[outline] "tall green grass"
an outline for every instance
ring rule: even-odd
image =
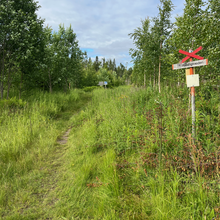
[[[197,88],[196,102],[197,112],[196,130],[197,134],[194,146],[191,135],[191,111],[189,107],[189,92],[188,88],[164,87],[160,95],[152,86],[145,89],[130,87],[122,87],[112,90],[93,90],[93,98],[90,105],[76,117],[71,118],[73,129],[68,144],[69,148],[65,165],[68,168],[65,173],[63,183],[59,186],[66,189],[60,194],[65,198],[57,203],[56,216],[68,219],[203,219],[217,218],[218,214],[220,186],[218,181],[220,160],[219,155],[220,115],[219,94],[206,88]]]
[[[0,160],[4,163],[13,160],[17,160],[26,148],[30,146],[32,141],[37,137],[40,142],[43,134],[48,131],[53,130],[53,125],[49,120],[56,118],[59,112],[63,111],[67,107],[69,102],[75,102],[79,97],[78,91],[72,91],[71,94],[67,95],[59,93],[52,95],[48,93],[36,93],[26,99],[26,105],[21,109],[15,107],[14,109],[10,109],[10,107],[5,109],[3,107],[1,114],[1,121],[0,146],[1,144],[0,153],[1,157]]]
[[[1,103],[0,126],[0,215],[2,219],[153,219],[218,219],[220,211],[220,186],[219,177],[220,155],[219,151],[220,143],[220,98],[218,93],[211,88],[205,87],[196,88],[196,137],[194,145],[191,134],[191,110],[189,104],[189,90],[185,88],[164,86],[160,95],[154,88],[121,87],[114,89],[99,89],[92,91],[92,101],[76,115],[74,110],[84,95],[89,96],[77,90],[73,91],[69,94],[55,93],[51,95],[36,92],[22,100],[12,99]],[[67,143],[64,147],[56,144],[57,138],[69,125],[72,129]]]
[[[61,130],[58,126],[56,120],[59,116],[61,112],[74,107],[80,97],[81,92],[78,90],[72,90],[69,94],[57,93],[52,94],[40,92],[35,92],[22,100],[19,100],[15,98],[1,101],[0,106],[0,170],[0,216],[3,216],[15,210],[27,205],[27,196],[30,197],[33,192],[27,192],[27,188],[31,179],[27,177],[31,171],[41,166],[47,155],[53,152],[56,141],[58,136],[61,135]],[[22,205],[18,203],[25,203]],[[32,181],[30,184],[34,184]]]

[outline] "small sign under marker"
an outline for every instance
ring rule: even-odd
[[[192,75],[187,75],[187,87],[195,87],[199,86],[199,74],[196,74]]]
[[[187,83],[187,76],[190,75],[190,69],[185,69],[186,77],[186,85]],[[193,74],[195,74],[195,68],[193,68]]]

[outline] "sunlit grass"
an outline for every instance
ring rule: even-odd
[[[145,89],[132,87],[121,87],[113,89],[98,89],[93,91],[91,101],[85,108],[80,110],[76,115],[72,113],[78,109],[69,103],[78,103],[85,104],[82,98],[86,95],[74,92],[68,96],[63,94],[41,94],[28,98],[26,103],[31,103],[22,110],[12,113],[5,112],[7,120],[3,119],[2,126],[5,130],[0,140],[9,140],[2,149],[0,156],[4,160],[2,168],[3,173],[0,194],[0,211],[8,217],[11,209],[15,220],[18,215],[31,219],[132,219],[217,219],[220,211],[220,188],[219,175],[220,157],[219,153],[220,141],[220,113],[219,94],[204,87],[196,88],[196,139],[193,145],[191,133],[191,111],[189,107],[189,90],[185,88],[173,87],[164,87],[161,94],[151,86]],[[56,144],[56,140],[68,127],[72,127],[67,144],[61,148]],[[6,130],[7,124],[11,128],[14,139]],[[51,191],[49,186],[40,188],[40,185],[49,184],[55,185]],[[51,174],[53,163],[57,170]],[[43,167],[40,170],[36,168],[36,164]],[[32,187],[26,190],[29,181]],[[9,194],[16,195],[10,198]]]
[[[54,183],[53,179],[55,175],[49,170],[53,170],[52,158],[60,154],[57,150],[57,139],[70,125],[68,122],[69,118],[88,101],[89,96],[78,90],[72,90],[69,94],[57,93],[52,94],[40,92],[35,92],[30,96],[21,101],[13,97],[13,106],[9,103],[2,105],[0,117],[1,118],[0,131],[0,216],[4,219],[25,219],[40,219],[40,216],[44,216],[49,210],[43,210],[43,206],[49,206],[44,203],[43,197],[49,196],[47,191],[50,186],[50,182]],[[19,102],[26,104],[20,108]]]
[[[218,167],[217,163],[212,164],[215,153],[218,163],[220,158],[217,154],[219,146],[219,111],[211,113],[211,107],[202,108],[204,100],[202,95],[208,95],[205,90],[197,92],[197,113],[204,112],[199,115],[197,121],[197,134],[196,145],[192,145],[191,130],[191,122],[190,109],[188,109],[188,89],[171,89],[165,88],[164,94],[159,94],[151,88],[143,89],[128,87],[121,87],[113,90],[94,90],[92,104],[75,118],[70,119],[74,125],[78,123],[78,128],[72,130],[68,145],[68,159],[66,164],[68,168],[67,175],[73,174],[73,179],[71,183],[62,182],[65,187],[67,183],[66,201],[60,203],[59,213],[68,219],[72,217],[80,219],[192,219],[210,219],[218,216],[215,208],[219,206]],[[211,103],[215,106],[219,106],[219,99],[217,94],[211,92]],[[204,126],[203,122],[207,120],[208,126]],[[207,141],[207,134],[212,141]]]

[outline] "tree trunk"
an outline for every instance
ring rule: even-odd
[[[1,88],[1,99],[3,99],[3,90],[4,92],[3,84],[3,80],[0,85],[1,86],[0,90]]]
[[[146,74],[144,69],[144,87],[146,87]]]
[[[7,99],[9,99],[9,93],[11,85],[11,66],[9,63],[8,77],[8,81],[7,85],[8,83],[7,88]]]
[[[1,99],[3,99],[4,87],[4,70],[5,72],[4,65],[4,44],[2,50],[3,51],[2,62],[1,72],[0,81],[0,85],[1,95]]]
[[[19,99],[21,99],[21,95],[22,85],[22,77],[23,75],[21,71],[21,77],[19,89]]]
[[[154,82],[153,85],[155,89],[156,81],[156,69],[154,64]]]
[[[64,82],[63,87],[64,93],[67,93],[67,87],[65,83]]]
[[[52,92],[52,84],[50,71],[48,71],[49,83],[49,90],[51,94]]]
[[[162,44],[162,40],[160,43],[160,50],[159,63],[159,70],[158,81],[159,93],[161,93],[161,85],[160,81],[161,71],[161,54]]]
[[[67,94],[67,90],[71,88],[69,88],[69,84],[66,77],[65,79],[66,83],[65,87],[66,85],[66,92]]]

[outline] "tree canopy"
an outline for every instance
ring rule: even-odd
[[[23,92],[36,88],[50,91],[63,89],[66,93],[69,88],[82,88],[86,86],[96,86],[99,80],[107,80],[109,86],[119,85],[124,83],[127,70],[122,63],[116,69],[116,61],[112,59],[100,61],[97,55],[94,61],[87,57],[87,54],[80,49],[76,34],[71,26],[65,28],[64,25],[59,25],[58,31],[54,31],[48,26],[44,27],[44,20],[38,17],[36,13],[40,6],[34,0],[1,0],[0,5],[0,84],[1,98],[5,98],[5,92],[7,93],[6,97],[9,98],[9,94],[12,89],[19,92],[19,98]]]
[[[182,15],[175,18],[175,22],[172,24],[170,20],[170,13],[174,7],[170,0],[160,0],[161,4],[159,8],[158,16],[153,18],[148,18],[141,21],[141,26],[134,30],[134,32],[128,35],[133,39],[136,49],[131,49],[130,53],[134,64],[132,76],[132,81],[137,84],[142,85],[144,84],[144,75],[146,74],[149,83],[155,85],[157,77],[159,86],[160,84],[160,72],[161,74],[161,80],[166,82],[168,80],[176,81],[179,80],[185,81],[185,77],[184,70],[172,71],[172,64],[178,63],[185,56],[177,52],[181,49],[187,51],[190,49],[194,50],[200,46],[204,47],[198,54],[209,60],[209,65],[207,66],[196,68],[196,72],[200,73],[202,81],[212,83],[219,84],[219,67],[220,39],[218,33],[220,29],[220,15],[219,11],[220,5],[219,1],[213,0],[206,2],[202,0],[186,0],[185,7]]]

